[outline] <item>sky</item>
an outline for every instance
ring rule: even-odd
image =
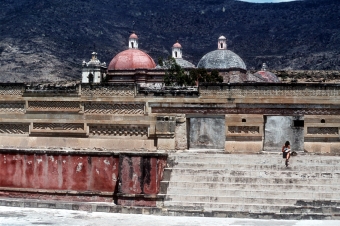
[[[287,2],[296,1],[294,0],[239,0],[242,1],[248,2],[259,3],[276,3],[283,2]]]

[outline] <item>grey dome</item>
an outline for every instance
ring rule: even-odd
[[[177,64],[181,66],[183,68],[195,68],[195,65],[181,58],[176,58],[175,60]]]
[[[229,50],[224,49],[220,49],[220,50],[211,51],[202,57],[197,66],[198,68],[215,69],[221,69],[238,68],[246,70],[246,66],[242,59],[239,56],[233,52]]]
[[[176,58],[175,60],[177,64],[183,68],[195,68],[195,65],[181,58]],[[158,65],[157,64],[156,69],[166,69],[166,66],[162,66]]]

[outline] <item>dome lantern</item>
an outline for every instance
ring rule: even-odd
[[[129,39],[129,49],[138,49],[138,37],[135,33],[134,31],[130,36]]]
[[[218,39],[218,49],[227,49],[227,40],[224,36],[220,36]]]
[[[178,41],[173,45],[172,50],[172,57],[176,59],[182,58],[182,47],[179,43]]]

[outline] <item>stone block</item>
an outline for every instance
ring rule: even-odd
[[[305,152],[306,151],[310,153],[316,153],[323,154],[330,153],[331,151],[331,143],[315,142],[305,142],[304,145]],[[335,148],[332,150],[336,150]]]
[[[167,138],[158,138],[157,143],[157,149],[160,150],[174,150],[175,148],[175,139]]]
[[[156,126],[156,136],[159,137],[173,137],[175,133],[176,125],[176,117],[172,116],[159,116],[157,117]]]
[[[257,153],[263,150],[263,142],[255,141],[250,142],[242,141],[238,142],[232,141],[226,141],[225,144],[225,150],[226,152],[237,153]]]

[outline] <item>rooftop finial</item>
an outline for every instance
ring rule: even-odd
[[[92,60],[96,60],[97,58],[97,53],[96,52],[92,52]]]
[[[266,63],[263,63],[262,65],[262,69],[260,70],[264,71],[267,71],[268,67],[267,67]]]

